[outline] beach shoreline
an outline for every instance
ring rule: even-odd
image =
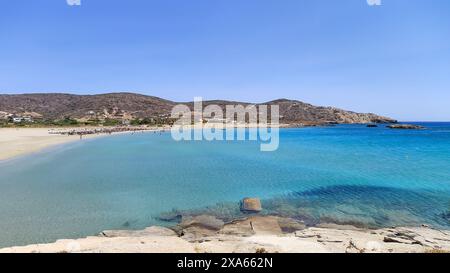
[[[119,127],[56,127],[22,128],[17,127],[15,128],[0,128],[0,162],[16,158],[17,157],[32,154],[54,146],[65,144],[86,139],[98,138],[104,136],[131,133],[134,131],[127,131],[125,126],[124,131],[109,133],[83,134],[81,138],[79,134],[67,135],[69,134],[60,134],[57,132],[68,132],[73,130],[77,131],[88,130],[96,130],[115,129]],[[166,131],[171,129],[170,125],[163,127],[141,127],[142,131],[149,132],[164,130]],[[201,126],[183,126],[183,128],[192,130],[204,128],[214,128],[214,125],[203,125]],[[239,124],[237,125],[233,125],[232,128],[257,128],[258,124]],[[281,124],[279,128],[288,128],[287,124]]]
[[[79,130],[84,128],[73,128],[47,127],[45,128],[0,128],[0,162],[35,153],[54,146],[71,143],[77,141],[82,141],[86,139],[91,139],[110,135],[114,135],[128,133],[132,133],[132,131],[114,132],[110,134],[103,133],[93,134],[83,134],[81,137],[77,134],[71,135],[54,133],[60,131],[64,131]],[[148,127],[141,130],[151,132],[157,130],[163,130],[168,128]],[[109,127],[87,127],[87,129],[106,129]]]

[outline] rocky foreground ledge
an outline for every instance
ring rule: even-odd
[[[319,226],[307,228],[297,220],[272,216],[252,216],[229,223],[225,223],[211,216],[201,215],[186,219],[179,225],[172,229],[154,226],[140,231],[105,231],[97,236],[74,240],[60,240],[54,243],[33,245],[0,249],[0,253],[9,253],[13,252],[26,253],[69,253],[73,252],[90,253],[219,253],[293,253],[369,253],[373,252],[382,253],[411,253],[415,252],[428,253],[450,252],[450,231],[437,230],[428,227],[406,228],[389,228],[374,230],[359,229],[352,226],[346,226],[331,224],[323,224]]]

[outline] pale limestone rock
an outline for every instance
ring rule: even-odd
[[[168,228],[155,226],[152,226],[147,228],[143,230],[110,230],[104,231],[99,234],[99,236],[108,237],[136,237],[153,236],[151,235],[160,236],[176,236],[176,232]]]
[[[99,236],[73,240],[60,240],[51,244],[43,244],[0,249],[0,253],[17,252],[21,253],[42,252],[94,252],[98,253],[117,252],[156,253],[160,252],[179,253],[202,253],[206,252],[219,253],[253,253],[257,252],[304,253],[394,253],[427,252],[450,252],[450,231],[440,230],[425,227],[409,228],[390,228],[374,230],[359,229],[351,226],[341,226],[330,224],[302,229],[292,233],[283,233],[280,226],[289,219],[271,216],[254,216],[226,224],[221,228],[208,234],[204,234],[193,240],[184,236],[180,237],[169,229],[157,227],[151,227],[141,231],[105,231]],[[191,219],[191,224],[201,222],[216,222],[211,218],[202,217],[199,219]],[[198,228],[206,230],[205,226],[198,227],[190,225],[191,232],[197,232]],[[206,225],[210,228],[219,228],[214,225]]]

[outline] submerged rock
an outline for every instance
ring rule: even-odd
[[[279,217],[273,216],[253,216],[243,219],[239,219],[226,224],[220,231],[220,234],[232,235],[241,236],[251,236],[256,234],[260,235],[269,234],[275,235],[279,235],[283,234],[282,228],[280,225]]]
[[[292,233],[296,231],[305,229],[306,227],[305,223],[302,221],[297,220],[295,219],[283,217],[278,217],[278,223],[283,233]]]
[[[181,222],[182,218],[182,214],[180,211],[173,209],[173,210],[168,212],[162,213],[157,217],[155,217],[159,220],[169,222]]]
[[[260,199],[256,198],[244,198],[241,202],[241,211],[244,212],[257,213],[261,211],[262,209]]]
[[[221,220],[216,218],[216,217],[208,215],[198,215],[200,216],[191,217],[187,217],[183,218],[183,220],[179,225],[183,228],[193,227],[197,227],[215,231],[219,230],[224,226],[224,222]]]
[[[198,240],[206,237],[215,235],[218,231],[222,229],[225,223],[221,220],[213,216],[207,215],[194,216],[194,217],[190,216],[184,217],[181,223],[174,227],[173,226],[173,230],[180,236],[187,240]]]
[[[367,127],[370,128],[375,128],[379,126],[375,124],[374,124],[368,124]]]
[[[407,129],[418,130],[427,129],[424,127],[419,125],[405,124],[393,124],[386,127],[393,129]]]
[[[443,219],[449,222],[450,222],[450,211],[446,212],[445,212],[440,215]]]

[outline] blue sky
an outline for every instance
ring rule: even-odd
[[[129,91],[158,96],[178,101],[192,100],[194,96],[202,96],[206,99],[226,99],[259,102],[280,98],[296,99],[319,105],[330,105],[357,111],[378,113],[404,120],[450,120],[450,0],[382,0],[382,6],[370,6],[363,0],[82,0],[82,6],[68,6],[65,0],[0,0],[0,93],[63,92],[82,94]]]

